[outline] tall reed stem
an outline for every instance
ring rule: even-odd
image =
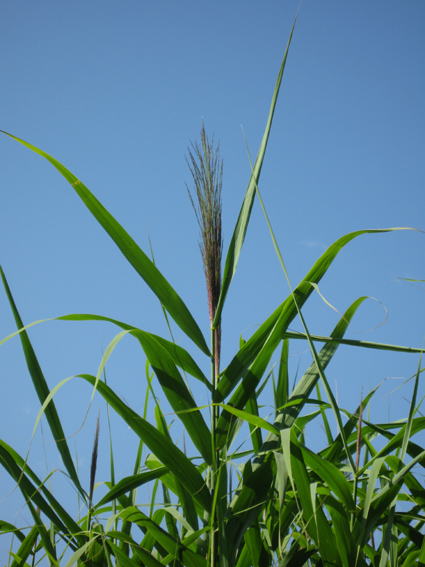
[[[220,367],[221,337],[221,320],[213,329],[213,325],[221,289],[221,264],[223,244],[222,237],[222,223],[221,219],[222,207],[221,198],[223,163],[220,159],[219,144],[214,152],[213,146],[214,138],[210,142],[206,136],[204,124],[202,122],[200,146],[196,141],[188,150],[190,160],[186,159],[194,181],[197,205],[188,188],[189,195],[200,229],[200,247],[207,287],[208,303],[211,331],[211,374],[212,396],[213,401],[218,382]],[[210,471],[210,488],[212,495],[217,488],[216,481],[219,468],[219,453],[216,448],[216,427],[218,419],[218,407],[213,406],[211,413],[211,435],[213,458],[213,465]],[[210,565],[214,567],[218,559],[217,516],[214,510],[211,519],[210,542]]]

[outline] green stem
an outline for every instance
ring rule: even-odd
[[[211,429],[212,449],[213,461],[210,473],[210,489],[213,496],[215,492],[219,458],[218,452],[216,446],[216,427],[218,420],[218,406],[213,404],[211,414]],[[217,528],[217,515],[215,506],[213,506],[210,522],[211,522],[210,541],[210,549],[211,567],[215,567],[218,554],[218,539],[216,538]],[[211,374],[212,396],[212,402],[215,398],[215,393],[217,386],[215,347],[215,338],[216,336],[215,329],[211,329]]]

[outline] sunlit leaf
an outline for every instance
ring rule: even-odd
[[[95,218],[116,244],[124,256],[150,288],[177,324],[196,345],[208,356],[210,355],[208,347],[200,329],[182,300],[155,265],[119,223],[105,208],[81,181],[58,161],[42,150],[6,132],[0,130],[3,133],[12,138],[29,149],[43,157],[55,167],[69,183]]]

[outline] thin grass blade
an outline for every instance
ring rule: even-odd
[[[9,533],[12,534],[22,543],[26,537],[24,533],[14,525],[2,520],[0,520],[0,532],[3,534]]]
[[[53,157],[40,149],[4,131],[0,131],[49,161],[63,176],[70,184],[92,214],[116,244],[124,256],[154,293],[176,323],[182,330],[198,347],[205,355],[210,356],[209,349],[200,329],[183,301],[155,265],[124,229],[79,179]]]
[[[0,463],[14,480],[18,485],[25,499],[30,500],[45,514],[62,533],[74,534],[77,542],[80,544],[84,543],[85,538],[79,536],[81,528],[63,508],[50,492],[45,488],[44,484],[18,454],[8,445],[4,441],[0,440]]]
[[[323,482],[327,484],[329,488],[341,502],[348,513],[355,513],[355,505],[353,501],[351,486],[342,472],[334,465],[321,457],[303,445],[299,445],[301,450],[305,464],[313,471],[314,471]]]
[[[340,338],[338,340],[340,344],[350,346],[372,349],[415,354],[419,354],[423,353],[423,348],[418,348],[374,342]],[[285,331],[284,337],[290,339],[307,340],[306,334],[298,332]],[[310,335],[311,339],[316,342],[329,342],[336,340],[329,337],[314,335]]]
[[[134,523],[148,530],[164,549],[173,557],[178,560],[181,559],[186,567],[208,567],[205,558],[200,556],[184,546],[181,542],[170,536],[166,531],[136,508],[132,507],[122,512],[123,519]]]
[[[138,560],[134,560],[131,558],[112,542],[108,540],[107,545],[116,558],[119,563],[116,564],[121,565],[124,567],[138,567],[141,565],[140,560],[143,561],[143,565],[147,567],[163,567],[163,564],[156,559],[151,554],[141,547],[135,544],[135,554],[138,558]]]
[[[270,498],[270,487],[274,484],[275,478],[275,461],[273,451],[269,451],[262,456],[261,466],[257,466],[253,467],[251,462],[248,460],[244,467],[242,480],[230,505],[230,509],[231,513],[226,526],[226,537],[229,547],[229,560],[231,565],[235,557],[240,544],[246,532],[256,519]]]
[[[278,342],[278,335],[267,344],[243,379],[241,384],[231,398],[228,404],[235,408],[239,409],[243,408],[249,396],[255,389],[268,364]],[[280,420],[285,416],[285,427],[291,427],[298,416],[305,402],[309,397],[311,392],[320,378],[316,363],[313,363],[299,382],[290,396],[290,401],[299,398],[304,402],[292,407],[280,414]],[[345,333],[354,314],[365,298],[363,297],[355,301],[347,310],[335,328],[331,336],[337,339],[341,338]],[[232,419],[228,411],[223,411],[220,417],[217,427],[218,432],[217,441],[220,447],[224,442],[225,444]],[[325,345],[318,356],[323,369],[326,368],[336,351],[339,345],[337,341]],[[275,335],[279,334],[274,330]]]
[[[239,410],[232,406],[224,404],[217,404],[222,408],[232,414],[242,419],[252,426],[264,429],[276,435],[279,435],[279,430],[273,425],[268,422],[262,418],[257,415],[259,414],[253,414],[248,411]]]
[[[326,496],[325,504],[331,518],[334,532],[335,534],[335,540],[341,559],[343,567],[351,567],[356,564],[356,545],[351,532],[349,522],[347,518],[347,511],[342,502],[339,501],[330,494]]]
[[[262,446],[263,442],[261,431],[261,427],[259,427],[250,423],[249,425],[253,447],[254,452],[257,453],[259,452]],[[249,399],[246,405],[246,409],[248,414],[252,416],[259,417],[259,412],[256,393],[254,393]]]
[[[159,342],[149,334],[142,331],[134,331],[141,344],[150,363],[156,375],[164,393],[173,409],[183,424],[189,436],[207,464],[211,465],[213,460],[211,446],[211,437],[210,432],[193,398],[176,367],[171,357]]]
[[[4,272],[0,266],[0,274],[17,327],[21,332],[19,333],[24,354],[29,372],[36,392],[42,406],[51,392],[50,391],[27,333],[25,330],[21,330],[24,326],[7,282]],[[64,432],[55,406],[52,399],[45,409],[45,415],[57,447],[65,467],[72,481],[82,497],[86,497],[84,491],[80,483],[66,440],[66,436]]]
[[[97,390],[109,404],[124,420],[130,427],[144,442],[157,457],[194,497],[200,505],[206,511],[210,511],[211,501],[211,497],[204,480],[202,476],[188,458],[166,437],[162,434],[146,420],[136,413],[119,398],[111,388],[102,382],[98,382],[97,386]],[[93,386],[96,381],[96,377],[89,375],[81,375],[79,376]]]
[[[318,283],[326,273],[340,251],[344,247],[356,237],[367,234],[376,234],[401,230],[415,230],[407,228],[391,228],[387,229],[375,229],[356,231],[345,235],[332,244],[316,262],[293,292],[271,315],[242,347],[221,375],[214,402],[222,402],[238,384],[262,349],[266,346],[265,353],[268,353],[269,359],[280,341],[287,335],[288,327],[314,290],[312,283]],[[295,304],[294,297],[297,303]]]
[[[14,556],[14,560],[11,564],[11,567],[21,567],[24,565],[28,565],[27,560],[30,555],[33,551],[34,547],[38,537],[38,531],[37,526],[34,526],[21,544],[19,548]]]
[[[416,405],[417,396],[419,385],[419,381],[421,369],[422,353],[419,358],[418,367],[415,379],[413,392],[412,399],[409,410],[409,413],[405,427],[402,445],[401,450],[401,460],[403,461],[407,451],[408,444],[410,439],[412,428],[412,424],[415,414],[419,409]]]
[[[382,514],[390,507],[398,493],[401,489],[404,478],[414,466],[418,462],[425,458],[425,451],[422,451],[418,456],[413,459],[404,467],[400,461],[399,472],[392,477],[391,482],[386,485],[374,495],[372,491],[373,485],[369,480],[371,488],[368,485],[367,499],[364,504],[362,513],[363,519],[358,538],[359,546],[362,547],[366,544],[370,534],[375,528],[382,517]],[[379,470],[379,463],[383,461],[381,459],[372,465],[372,472]]]
[[[154,471],[150,471],[129,476],[122,479],[113,486],[111,487],[111,483],[105,483],[110,489],[106,495],[96,504],[96,509],[98,509],[114,499],[118,499],[120,496],[162,476],[168,472],[168,470],[164,465]]]
[[[275,405],[276,409],[280,408],[287,403],[289,394],[289,372],[288,368],[289,350],[289,339],[285,338],[282,343],[282,347],[278,372],[278,380],[276,388],[275,399]]]
[[[230,284],[234,276],[246,233],[255,196],[255,189],[258,184],[263,163],[268,140],[284,71],[291,41],[296,22],[295,18],[280,69],[274,91],[268,119],[263,137],[244,199],[234,231],[227,253],[223,275],[223,282],[214,321],[212,327],[215,328],[220,320],[224,304]]]
[[[177,366],[198,380],[202,382],[205,386],[211,390],[211,385],[208,380],[187,350],[174,343],[154,334],[150,334],[167,352]],[[55,320],[72,321],[102,321],[111,323],[127,331],[141,331],[141,329],[123,322],[107,317],[90,314],[71,314],[56,318]],[[132,333],[137,339],[137,334]]]
[[[289,405],[281,410],[274,424],[274,428],[280,430],[280,436],[270,432],[265,439],[260,455],[255,458],[251,469],[246,467],[242,481],[231,504],[233,514],[228,522],[227,531],[229,540],[237,546],[255,516],[255,511],[265,500],[274,478],[270,458],[274,451],[280,451],[282,446],[284,455],[291,455],[289,433],[316,384],[319,379],[319,375],[315,363],[313,363],[293,391],[289,399]],[[362,302],[364,298],[360,298],[349,307],[335,328],[331,336],[337,339],[343,336],[358,307]],[[322,365],[325,369],[339,346],[338,341],[324,345],[319,355]],[[289,478],[293,478],[293,474],[290,459],[285,462]],[[225,433],[222,438],[225,444],[227,438]],[[223,411],[222,416],[227,413]],[[233,415],[227,412],[228,416]]]
[[[38,531],[43,548],[46,554],[49,561],[51,567],[59,567],[59,564],[57,560],[56,551],[51,542],[49,533],[48,532],[40,517],[40,516],[36,509],[30,501],[28,501],[27,504],[33,518],[35,526],[36,526]]]
[[[315,493],[311,491],[312,487],[304,460],[301,445],[297,439],[295,432],[291,429],[291,459],[292,469],[297,489],[296,492],[300,501],[302,513],[305,524],[305,529],[309,536],[315,541],[324,565],[339,565],[341,562],[337,548],[335,545],[335,537],[327,520],[322,508],[317,506]]]

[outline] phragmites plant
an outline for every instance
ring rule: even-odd
[[[188,348],[146,330],[151,321],[140,321],[140,327],[102,315],[75,313],[56,318],[62,321],[95,321],[115,326],[118,332],[104,352],[96,375],[83,373],[74,377],[105,404],[108,418],[110,409],[140,441],[133,455],[126,448],[124,469],[133,471],[119,478],[113,448],[112,430],[110,426],[110,473],[97,466],[99,424],[97,420],[89,484],[80,478],[54,397],[68,379],[50,389],[27,331],[33,324],[25,326],[2,268],[0,278],[17,327],[0,344],[19,336],[30,376],[41,406],[36,423],[45,418],[75,500],[69,504],[68,494],[54,493],[49,481],[54,470],[44,480],[37,475],[29,455],[24,457],[0,437],[0,471],[9,475],[21,493],[28,519],[18,526],[0,515],[0,550],[8,549],[8,567],[47,565],[55,567],[397,567],[425,566],[425,492],[422,481],[425,468],[425,447],[411,438],[425,429],[419,389],[424,371],[421,348],[344,338],[349,326],[366,297],[353,298],[334,328],[320,335],[311,335],[302,312],[339,253],[357,237],[384,233],[401,229],[370,229],[346,233],[327,248],[297,285],[282,294],[272,313],[248,336],[242,337],[228,364],[220,370],[220,327],[223,308],[241,254],[256,196],[262,207],[260,176],[294,26],[294,22],[278,75],[263,136],[227,249],[221,277],[222,236],[221,199],[223,165],[217,148],[208,139],[202,124],[200,143],[190,145],[188,162],[197,195],[189,191],[201,232],[200,244],[207,284],[211,333],[211,347],[182,298],[155,264],[80,179],[48,153],[11,134],[3,133],[49,161],[62,175],[163,307],[167,324],[177,325],[188,340]],[[413,392],[405,420],[377,424],[370,416],[370,402],[380,386],[375,387],[356,408],[340,408],[331,387],[327,369],[340,345],[357,349],[373,349],[416,356]],[[114,349],[123,340],[134,340],[143,352],[145,380],[139,380],[132,408],[116,390],[114,375],[106,382],[104,369]],[[288,341],[304,341],[310,348],[312,363],[292,379]],[[325,434],[322,447],[310,447],[306,427],[322,428]],[[199,381],[207,391],[208,403],[200,408],[189,385]],[[287,271],[264,206],[263,208],[276,254],[286,277]],[[174,420],[183,428],[183,443],[172,437]],[[299,317],[305,332],[291,332],[290,325]],[[184,439],[191,440],[187,453]],[[205,419],[210,408],[210,423]]]
[[[210,143],[206,135],[204,123],[202,123],[201,134],[201,145],[196,142],[191,144],[192,149],[188,147],[189,157],[187,162],[194,181],[197,205],[188,187],[189,196],[196,215],[200,230],[200,247],[206,281],[208,297],[209,315],[211,324],[214,358],[214,372],[216,381],[219,374],[221,342],[221,319],[214,329],[213,323],[215,318],[221,287],[221,264],[223,247],[222,230],[222,203],[221,198],[223,166],[223,162],[220,158],[219,143],[214,151],[214,135]]]

